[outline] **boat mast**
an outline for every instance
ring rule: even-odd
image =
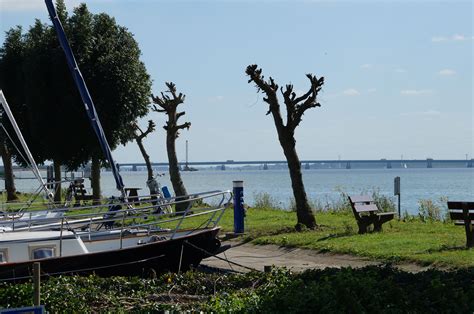
[[[189,169],[188,162],[188,140],[186,140],[186,156],[185,169]]]
[[[104,133],[92,99],[74,56],[74,55],[66,37],[65,33],[54,6],[52,0],[45,0],[46,5],[60,44],[63,50],[70,70],[83,102],[92,127],[98,139],[103,152],[109,163],[116,182],[116,187],[121,193],[124,198],[126,197],[123,181],[121,177],[117,166],[112,157],[111,150]]]
[[[36,163],[26,143],[18,126],[14,117],[6,100],[2,90],[0,90],[0,101],[3,107],[4,111],[8,117],[19,140],[25,152],[27,158],[29,162],[33,173],[40,183],[42,188],[45,192],[49,200],[54,204],[53,193],[48,189],[46,184],[43,179]]]

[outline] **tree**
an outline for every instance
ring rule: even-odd
[[[19,104],[23,100],[23,95],[22,91],[24,79],[22,68],[21,68],[23,59],[24,49],[22,34],[22,28],[18,26],[7,31],[3,45],[0,49],[0,88],[4,93],[8,95],[9,100]],[[13,143],[10,143],[4,131],[0,129],[0,152],[4,167],[4,172],[5,188],[7,192],[7,201],[12,201],[17,200],[16,190],[13,173],[12,158]],[[12,130],[7,117],[2,117],[2,124],[11,134]]]
[[[184,103],[185,96],[181,93],[177,94],[175,83],[167,82],[166,85],[168,89],[166,92],[161,92],[161,97],[152,95],[153,104],[152,111],[166,113],[168,117],[168,120],[163,128],[165,129],[167,134],[166,143],[169,166],[170,179],[172,183],[176,197],[187,196],[187,192],[181,178],[176,151],[175,142],[179,135],[179,130],[187,129],[191,126],[191,122],[185,122],[181,124],[178,124],[178,120],[185,115],[185,111],[179,112],[177,110],[178,105]],[[178,203],[177,206],[176,211],[182,211],[186,209],[189,203],[185,202],[183,203]]]
[[[15,116],[25,116],[22,126],[30,130],[25,136],[35,159],[40,163],[52,159],[56,165],[63,165],[72,170],[85,164],[92,159],[92,186],[95,199],[100,197],[100,167],[106,165],[104,156],[85,112],[83,103],[71,76],[63,53],[53,28],[36,20],[34,26],[24,35],[25,55],[22,66],[24,73],[28,73],[22,86],[26,106],[22,109],[21,103],[16,102],[12,109]],[[138,118],[148,114],[149,96],[151,92],[151,81],[144,65],[140,60],[140,50],[131,33],[124,27],[117,25],[115,19],[103,13],[93,14],[89,12],[86,5],[82,4],[75,8],[71,16],[67,15],[63,0],[57,2],[57,10],[81,71],[91,94],[106,137],[111,149],[135,139],[130,130]]]
[[[147,129],[143,132],[140,127],[136,124],[134,130],[135,140],[137,144],[144,159],[146,165],[147,171],[147,184],[149,188],[151,197],[152,199],[156,199],[156,196],[158,192],[157,187],[155,184],[152,166],[151,163],[150,158],[145,148],[143,143],[143,139],[149,134],[155,130],[155,123],[149,119]]]
[[[316,226],[316,221],[311,208],[309,205],[303,182],[301,168],[301,163],[297,154],[295,146],[296,142],[294,134],[296,128],[302,120],[302,117],[306,110],[315,107],[321,107],[317,100],[317,96],[324,83],[324,77],[318,78],[310,73],[306,75],[310,81],[311,85],[308,91],[299,98],[293,90],[293,85],[289,84],[284,88],[280,88],[286,108],[286,125],[280,111],[280,105],[277,93],[279,88],[271,76],[267,82],[262,74],[262,69],[258,69],[258,65],[249,65],[246,70],[246,73],[250,78],[248,82],[254,82],[259,93],[261,91],[267,96],[262,99],[269,104],[269,109],[267,115],[271,113],[273,117],[277,132],[279,141],[287,161],[292,184],[293,193],[296,203],[297,223],[296,228],[299,229],[303,225],[314,230]]]

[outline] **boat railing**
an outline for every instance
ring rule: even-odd
[[[228,191],[210,191],[176,198],[174,197],[162,202],[154,204],[152,199],[132,209],[126,207],[134,202],[117,201],[113,203],[97,206],[77,208],[60,217],[50,218],[33,218],[30,213],[30,219],[21,221],[22,225],[15,227],[20,221],[13,220],[9,222],[12,226],[11,232],[21,231],[60,230],[60,253],[62,249],[63,230],[71,231],[78,236],[86,236],[89,240],[94,237],[115,232],[120,234],[120,247],[122,247],[122,239],[127,230],[136,230],[142,232],[155,232],[160,230],[169,233],[172,240],[178,232],[190,233],[195,229],[216,227],[232,200],[232,193]],[[187,206],[185,210],[177,212],[162,212],[158,210],[164,206],[174,206],[187,201]],[[181,228],[185,219],[190,219],[207,215],[206,219],[195,221],[200,225],[187,225],[187,229]],[[119,205],[125,208],[112,211],[105,210],[114,205]],[[206,204],[206,201],[213,201],[212,205]],[[203,206],[192,206],[201,202]],[[83,213],[87,208],[91,211]]]

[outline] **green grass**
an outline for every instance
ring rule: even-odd
[[[311,249],[323,252],[342,253],[350,254],[388,262],[412,262],[425,265],[459,268],[474,266],[474,249],[465,249],[465,229],[448,222],[423,222],[417,219],[409,221],[399,221],[395,219],[384,224],[382,233],[370,233],[362,235],[357,234],[358,228],[352,213],[317,212],[316,217],[319,229],[297,232],[293,229],[296,222],[296,213],[279,210],[250,208],[245,219],[245,234],[242,239],[257,244],[272,244],[289,247],[295,247]],[[225,214],[219,225],[224,233],[233,231],[233,211],[231,207]],[[190,226],[190,222],[186,223]]]

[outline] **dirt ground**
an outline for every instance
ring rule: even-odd
[[[383,263],[371,260],[360,257],[343,254],[319,253],[315,251],[311,250],[295,248],[286,248],[273,245],[255,245],[247,243],[242,243],[234,240],[232,241],[223,242],[223,244],[232,246],[226,251],[214,257],[206,258],[200,263],[205,267],[216,268],[222,270],[240,272],[247,272],[253,269],[260,271],[264,271],[264,266],[271,266],[286,267],[296,272],[303,271],[307,269],[323,269],[329,267],[337,268],[346,267],[358,268],[370,265],[378,265]],[[429,269],[429,267],[424,267],[414,264],[399,264],[395,266],[402,270],[410,272],[419,272]],[[227,260],[239,265],[237,265],[227,262]]]

